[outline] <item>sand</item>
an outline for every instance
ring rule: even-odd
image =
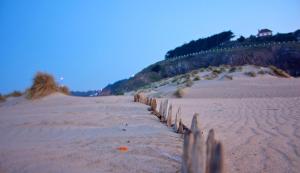
[[[56,94],[37,101],[29,101],[22,98],[9,98],[7,102],[0,104],[0,173],[22,172],[39,173],[53,173],[66,172],[75,173],[123,172],[175,172],[180,170],[182,141],[180,135],[174,133],[159,121],[147,111],[147,106],[137,103],[132,102],[133,97],[107,97],[85,98],[66,96]],[[129,147],[127,152],[121,152],[117,148],[121,146]]]
[[[217,138],[221,140],[224,146],[226,172],[235,173],[241,172],[246,173],[256,173],[260,172],[279,173],[287,172],[292,173],[300,173],[300,79],[248,78],[242,78],[238,80],[228,81],[213,81],[202,84],[197,84],[187,90],[187,94],[181,99],[170,98],[171,102],[175,107],[181,106],[182,110],[182,115],[184,123],[190,126],[192,117],[195,112],[199,113],[202,127],[206,136],[209,129],[214,128],[216,133]]]
[[[132,102],[133,97],[127,96],[87,98],[53,95],[37,101],[29,101],[22,98],[10,98],[4,103],[0,103],[0,172],[28,172],[32,173],[43,172],[143,172],[180,172],[182,149],[182,139],[180,135],[174,133],[147,111],[147,106]],[[231,81],[223,80],[216,80],[195,82],[193,86],[187,89],[187,94],[181,99],[175,98],[172,94],[177,87],[163,88],[167,91],[164,95],[168,97],[174,108],[182,106],[182,115],[184,123],[189,126],[193,115],[197,111],[200,115],[200,122],[206,136],[209,129],[214,128],[218,139],[224,144],[225,173],[258,173],[262,172],[275,173],[300,173],[300,79],[289,79],[266,77],[246,78],[246,77],[235,78]],[[121,152],[116,149],[120,146],[128,146],[128,152]]]

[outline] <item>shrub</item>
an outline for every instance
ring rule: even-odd
[[[256,73],[252,71],[248,72],[245,72],[245,75],[252,77],[256,77]]]
[[[207,69],[210,71],[211,71],[216,67],[213,66],[209,66]]]
[[[174,95],[179,98],[182,98],[186,93],[185,94],[185,89],[183,88],[179,88],[175,91]]]
[[[33,80],[33,84],[27,91],[27,98],[32,99],[34,99],[46,96],[58,91],[58,87],[52,75],[45,73],[38,72],[35,76]]]
[[[207,69],[203,68],[200,68],[199,71],[201,72],[203,72]]]
[[[277,75],[281,77],[290,78],[291,76],[286,72],[285,71],[274,66],[270,66],[270,69]]]
[[[117,95],[124,95],[124,92],[120,91],[118,91],[114,94]]]
[[[18,91],[13,91],[13,92],[6,95],[5,97],[18,97],[22,96],[22,92]]]
[[[192,82],[191,78],[188,78],[186,81],[186,85],[187,87],[191,87],[193,84],[193,80]]]
[[[233,80],[233,76],[229,75],[225,75],[224,78],[231,80]]]
[[[198,70],[193,70],[191,73],[191,74],[193,77],[198,74]]]
[[[231,67],[229,71],[229,73],[232,73],[237,71],[237,68],[235,67]]]
[[[212,72],[217,75],[218,74],[222,73],[221,69],[217,68],[215,68],[215,70],[214,68]]]
[[[34,77],[32,86],[28,89],[26,91],[26,97],[29,99],[35,99],[50,95],[51,94],[56,92],[60,92],[64,94],[69,94],[69,89],[65,86],[58,86],[54,79],[55,78],[51,75],[46,73],[38,72]]]
[[[60,86],[59,88],[59,92],[60,92],[66,95],[70,95],[70,92],[68,87],[66,86]]]
[[[199,81],[200,80],[200,76],[196,76],[193,80],[195,81]]]
[[[5,97],[0,94],[0,102],[3,102],[7,99]]]
[[[259,70],[258,73],[258,74],[263,75],[267,73],[267,72],[263,70]]]

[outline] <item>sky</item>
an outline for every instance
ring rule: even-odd
[[[256,34],[258,29],[265,28],[271,29],[274,33],[292,32],[300,28],[300,0],[189,0],[185,1],[177,0],[34,0],[0,0],[0,93],[4,94],[16,90],[23,91],[31,86],[33,78],[37,71],[51,73],[58,81],[61,77],[65,78],[60,83],[67,86],[72,90],[83,91],[93,89],[100,89],[118,80],[128,78],[149,65],[163,59],[167,51],[190,41],[209,36],[224,31],[231,30],[236,36]]]

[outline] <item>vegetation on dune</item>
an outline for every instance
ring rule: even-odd
[[[186,93],[185,89],[183,88],[178,88],[174,93],[174,95],[178,98],[182,98]]]
[[[51,75],[46,73],[38,72],[35,76],[33,80],[33,84],[26,92],[26,97],[29,99],[35,99],[47,96],[51,94],[56,92],[60,92],[64,94],[69,94],[69,89],[66,87],[62,87],[58,86],[54,79],[55,78]]]
[[[222,70],[218,68],[215,68],[215,70],[214,68],[212,72],[217,75],[223,72],[222,71]]]
[[[253,71],[249,71],[251,72],[245,72],[244,74],[251,77],[256,77],[256,73]]]
[[[62,94],[69,95],[70,93],[69,88],[66,86],[60,86],[59,88],[59,92],[64,93]]]
[[[193,80],[195,81],[199,81],[200,80],[200,76],[196,76]]]
[[[191,87],[193,85],[193,81],[192,81],[190,76],[189,75],[186,79],[185,83],[186,87]]]
[[[270,69],[278,76],[286,78],[290,78],[291,76],[286,72],[285,71],[274,66],[269,66]]]
[[[13,91],[13,92],[6,95],[4,96],[7,97],[19,97],[23,95],[23,93],[19,91]]]
[[[258,74],[263,75],[267,73],[268,72],[264,70],[260,70],[259,69]]]
[[[229,75],[225,75],[224,78],[229,80],[233,80],[233,76]]]

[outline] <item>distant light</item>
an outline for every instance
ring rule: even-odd
[[[132,75],[130,76],[133,77],[136,75],[134,74]]]
[[[64,77],[60,77],[60,81],[63,81],[64,79]]]

